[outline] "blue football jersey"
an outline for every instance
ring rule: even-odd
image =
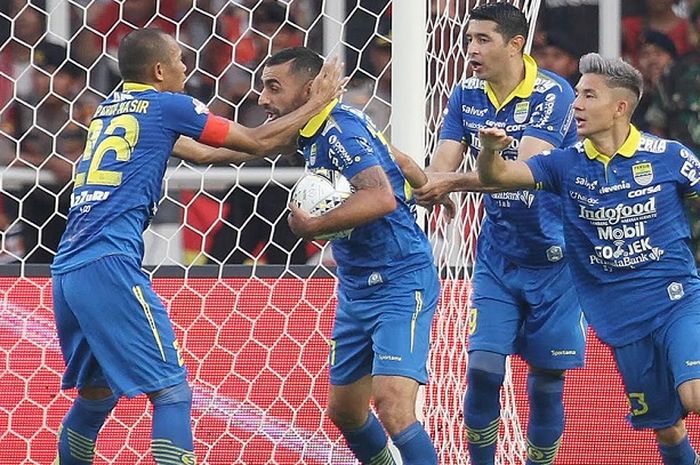
[[[449,100],[440,137],[443,140],[453,140],[461,142],[470,149],[471,156],[476,156],[481,148],[477,130],[486,127],[496,127],[504,129],[513,139],[512,144],[501,153],[503,157],[510,160],[517,159],[520,139],[525,136],[531,136],[545,141],[556,147],[564,147],[576,143],[576,129],[572,124],[574,92],[570,85],[560,76],[545,70],[540,70],[530,56],[524,55],[525,78],[503,103],[498,103],[487,81],[472,76],[455,88]],[[488,194],[484,195],[486,215],[479,240],[487,240],[510,260],[522,265],[539,266],[561,258],[560,251],[564,244],[561,220],[561,201],[550,193],[522,191]]]
[[[77,167],[67,224],[52,266],[53,272],[62,273],[104,256],[118,254],[130,256],[141,262],[144,250],[142,234],[156,212],[167,162],[177,138],[182,134],[195,138],[200,138],[209,116],[208,110],[201,102],[187,95],[158,91],[149,85],[125,83],[122,90],[115,92],[99,105],[90,124],[84,153]]]
[[[397,208],[390,214],[354,229],[348,238],[334,239],[331,243],[334,258],[337,263],[339,280],[346,290],[361,289],[389,280],[402,273],[434,265],[430,243],[416,222],[416,204],[409,185],[395,161],[382,135],[364,113],[346,105],[333,102],[322,112],[311,120],[301,132],[299,143],[309,170],[326,169],[337,170],[349,180],[362,171],[373,166],[381,166],[391,183],[397,202]]]
[[[632,126],[630,134],[616,155],[610,158],[600,153],[590,141],[586,140],[566,149],[558,149],[535,156],[527,162],[539,187],[557,193],[563,198],[564,226],[569,261],[583,311],[600,338],[608,344],[618,346],[640,339],[662,324],[671,306],[699,285],[693,254],[689,246],[690,231],[683,200],[700,194],[700,163],[690,151],[678,142],[661,139],[638,131]]]

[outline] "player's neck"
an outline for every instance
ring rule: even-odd
[[[516,88],[525,77],[525,66],[522,58],[518,57],[505,65],[501,74],[493,79],[488,81],[490,86],[499,102],[503,102]]]
[[[610,128],[590,136],[588,138],[595,146],[599,152],[610,157],[617,153],[619,149],[623,146],[629,135],[631,127],[629,122],[616,124]]]

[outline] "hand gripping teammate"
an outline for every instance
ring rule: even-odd
[[[518,190],[484,195],[486,215],[478,242],[469,330],[468,387],[464,403],[469,455],[474,465],[494,465],[500,418],[500,389],[504,379],[506,355],[518,354],[529,364],[527,385],[530,413],[527,434],[528,465],[554,463],[564,429],[563,387],[565,370],[582,366],[584,361],[585,327],[573,287],[565,254],[561,215],[561,201],[553,194]],[[441,141],[428,169],[430,182],[415,192],[419,202],[430,203],[453,191],[494,192],[480,183],[476,172],[452,173],[461,164],[467,147],[473,155],[481,150],[477,130],[487,127],[504,128],[513,141],[502,153],[503,158],[525,160],[542,150],[574,144],[577,133],[572,123],[573,90],[566,80],[556,74],[539,69],[531,57],[523,54],[528,27],[524,13],[505,2],[476,7],[471,13],[466,34],[469,62],[475,74],[456,87],[450,98],[441,134]]]
[[[478,172],[484,184],[504,188],[539,188],[555,193],[562,198],[567,252],[578,295],[587,318],[601,339],[611,347],[630,402],[630,422],[634,428],[654,430],[664,465],[695,465],[699,459],[689,442],[683,419],[688,412],[700,413],[700,280],[689,244],[690,232],[683,199],[700,195],[700,163],[692,152],[680,143],[639,132],[629,121],[641,97],[643,80],[640,72],[621,60],[606,59],[596,54],[588,54],[580,60],[581,79],[576,87],[575,116],[578,132],[585,139],[572,147],[545,152],[526,161],[506,161],[497,154],[511,143],[510,137],[499,129],[492,128],[481,130],[482,149],[478,159]]]
[[[333,255],[338,265],[338,299],[330,352],[330,389],[327,414],[343,435],[349,447],[362,464],[389,465],[394,463],[387,446],[387,432],[400,452],[404,465],[437,465],[436,451],[428,435],[414,414],[418,386],[427,382],[426,362],[429,348],[430,329],[439,294],[439,282],[429,242],[416,223],[414,213],[415,204],[405,180],[418,185],[426,181],[424,172],[409,158],[390,149],[383,137],[366,115],[355,109],[334,101],[307,122],[297,143],[310,171],[322,168],[340,171],[357,190],[344,204],[324,215],[313,218],[293,205],[288,220],[292,231],[303,237],[312,238],[321,234],[354,228],[349,238],[332,240]],[[304,48],[282,50],[267,61],[262,73],[263,89],[259,102],[273,119],[287,114],[305,103],[309,84],[321,67],[322,61],[316,53]],[[370,399],[373,403],[379,418],[370,409]]]
[[[250,155],[223,149],[201,149],[194,140],[183,138],[177,154],[196,163],[237,162],[274,152],[294,142],[300,128],[341,92],[340,67],[334,62],[324,65],[318,78],[309,85],[309,100],[294,112],[264,126],[250,129],[209,113],[202,103],[182,93],[186,74],[179,46],[172,37],[155,29],[140,29],[129,34],[121,42],[118,53],[120,73],[125,82],[122,89],[115,92],[99,105],[89,127],[86,148],[77,168],[67,226],[52,266],[54,313],[62,351],[66,364],[61,388],[78,388],[78,395],[59,428],[57,465],[85,465],[93,463],[97,434],[119,398],[147,394],[153,406],[152,451],[156,464],[195,464],[190,418],[192,392],[186,380],[186,372],[167,312],[141,268],[144,248],[142,235],[158,205],[167,160],[181,135],[209,144],[246,152]]]

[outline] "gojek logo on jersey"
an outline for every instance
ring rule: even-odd
[[[621,203],[614,207],[610,208],[604,207],[594,210],[589,209],[583,205],[579,205],[579,218],[589,221],[592,224],[598,226],[615,225],[619,223],[626,223],[644,220],[656,217],[655,197],[652,197],[646,201],[630,205],[626,205]]]

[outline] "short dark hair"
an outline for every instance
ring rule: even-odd
[[[511,4],[499,2],[500,3],[491,3],[480,6],[472,10],[469,16],[469,20],[494,21],[497,25],[497,32],[503,36],[507,42],[514,37],[520,35],[527,39],[529,29],[527,19],[522,11]]]
[[[156,63],[161,62],[165,63],[170,61],[168,42],[169,35],[161,30],[153,28],[136,29],[125,36],[120,41],[118,52],[118,64],[120,73],[123,80],[128,81],[144,82],[149,80],[148,70]]]
[[[312,79],[316,77],[320,71],[323,65],[323,58],[316,52],[306,47],[294,47],[281,50],[269,57],[265,63],[266,67],[283,64],[291,61],[291,71],[296,75],[304,75],[303,78]]]

